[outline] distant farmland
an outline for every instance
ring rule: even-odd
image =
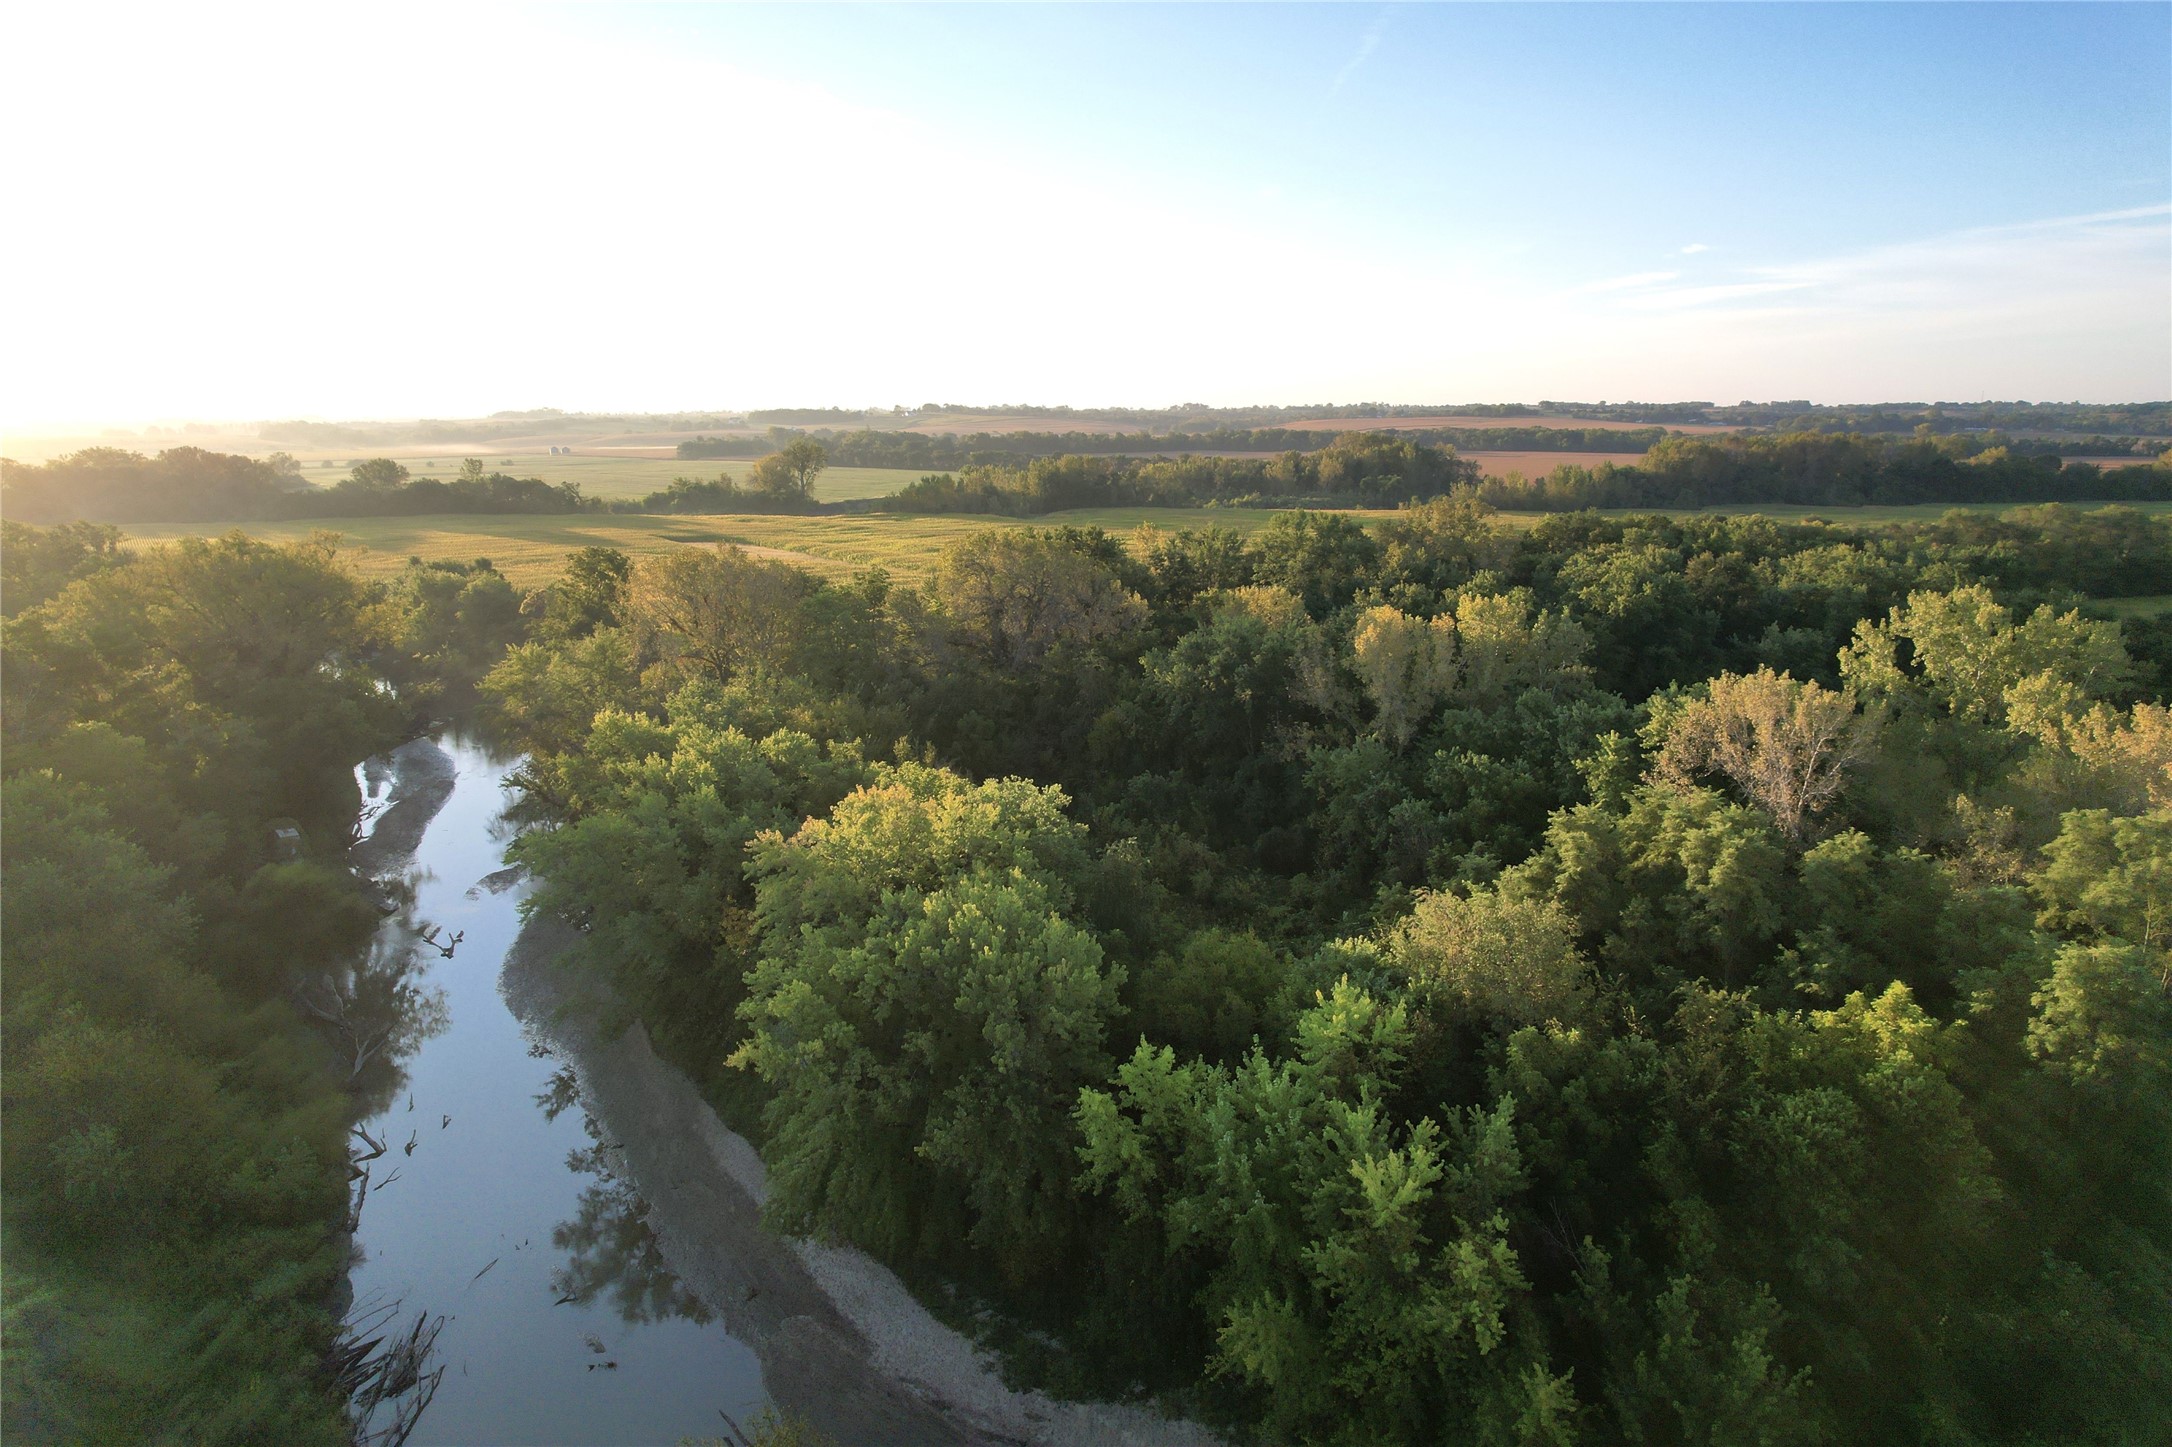
[[[1479,464],[1486,476],[1501,477],[1517,471],[1528,477],[1541,477],[1566,464],[1593,469],[1606,462],[1623,467],[1635,466],[1643,460],[1644,454],[1635,452],[1616,452],[1598,453],[1551,450],[1529,451],[1501,451],[1461,449],[1458,455]]]
[[[613,546],[639,558],[683,546],[730,542],[799,564],[825,577],[843,577],[868,567],[882,566],[903,582],[926,578],[944,544],[988,526],[1058,525],[1099,526],[1123,535],[1145,522],[1168,531],[1223,526],[1249,535],[1278,515],[1268,509],[1131,507],[1077,510],[1024,519],[969,515],[924,516],[884,513],[837,516],[736,515],[503,515],[311,520],[238,524],[145,524],[122,529],[133,545],[151,544],[183,536],[217,535],[235,528],[268,539],[296,539],[321,529],[340,533],[356,566],[368,576],[396,573],[411,555],[434,561],[488,557],[520,587],[535,588],[555,576],[569,552],[590,545]],[[1769,516],[1782,521],[1824,520],[1851,527],[1933,519],[1952,509],[1938,505],[1863,508],[1741,507],[1709,510],[1716,514]],[[1513,527],[1532,527],[1549,514],[1502,513],[1499,520]],[[2127,505],[2152,514],[2172,514],[2172,502]],[[1370,524],[1394,515],[1381,510],[1351,514]],[[1986,504],[1961,510],[1997,513],[2011,508]]]
[[[944,544],[984,528],[1065,523],[1128,532],[1146,520],[1168,529],[1217,525],[1250,533],[1276,515],[1267,509],[1083,509],[1033,520],[964,515],[871,514],[848,516],[736,515],[508,515],[341,519],[225,524],[147,524],[124,528],[131,543],[152,543],[185,536],[217,535],[235,528],[266,539],[295,539],[322,530],[339,533],[361,572],[377,577],[398,571],[411,555],[434,561],[485,557],[521,587],[537,587],[556,575],[566,555],[584,546],[611,546],[638,557],[693,544],[732,543],[800,564],[823,576],[841,576],[879,565],[907,582],[925,578]]]
[[[1606,431],[1633,431],[1662,426],[1668,431],[1695,434],[1723,434],[1740,430],[1727,425],[1702,423],[1661,423],[1614,420],[1591,420],[1555,415],[1510,417],[1446,415],[1395,417],[1288,419],[1265,425],[1286,430],[1338,430],[1349,431],[1450,429],[1497,430],[1524,428],[1580,429]]]
[[[723,472],[743,481],[753,465],[753,459],[682,460],[669,456],[669,448],[662,457],[636,453],[535,455],[506,452],[476,452],[487,468],[520,477],[536,477],[553,484],[574,482],[589,496],[610,499],[638,497],[667,488],[675,477],[713,478]],[[887,496],[916,480],[922,473],[909,469],[831,467],[818,476],[814,495],[818,501],[833,502]],[[314,483],[329,485],[346,476],[349,467],[366,455],[400,455],[397,450],[387,454],[366,453],[304,464],[303,475]],[[402,456],[398,458],[415,476],[446,479],[459,472],[461,458]]]

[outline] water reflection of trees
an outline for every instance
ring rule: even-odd
[[[583,1108],[582,1119],[591,1144],[568,1153],[568,1169],[597,1179],[583,1190],[574,1217],[553,1229],[553,1246],[567,1253],[566,1263],[553,1271],[551,1282],[559,1297],[582,1303],[606,1300],[627,1323],[650,1323],[679,1317],[707,1325],[715,1315],[669,1268],[647,1222],[648,1204],[614,1169],[611,1144],[605,1144],[595,1119]],[[579,1081],[572,1067],[560,1067],[535,1099],[547,1118],[552,1119],[580,1104]]]
[[[366,1120],[386,1110],[407,1081],[407,1062],[424,1042],[448,1029],[450,1017],[443,990],[421,983],[428,966],[418,952],[419,927],[414,911],[415,879],[381,885],[395,908],[365,949],[300,981],[295,988],[296,1003],[313,1020],[347,1072],[356,1118]]]

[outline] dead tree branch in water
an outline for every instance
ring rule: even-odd
[[[351,1127],[351,1132],[368,1150],[351,1149],[349,1180],[353,1188],[346,1226],[347,1233],[351,1235],[359,1230],[363,1204],[371,1189],[369,1164],[386,1153],[386,1142],[370,1135],[365,1127],[359,1124]]]
[[[327,1368],[348,1404],[356,1447],[403,1447],[438,1389],[446,1368],[442,1362],[432,1366],[436,1339],[446,1320],[423,1311],[403,1334],[388,1334],[382,1329],[398,1315],[403,1304],[397,1300],[347,1319],[327,1360]],[[377,1426],[377,1417],[389,1410],[389,1420]]]
[[[440,939],[440,926],[433,924],[424,929],[410,931],[419,939],[427,943],[437,950],[444,959],[453,959],[456,948],[464,938],[464,930],[456,932],[447,939]]]
[[[355,1018],[353,1001],[333,981],[326,979],[319,992],[296,990],[296,999],[303,1009],[332,1026],[350,1056],[350,1082],[359,1077],[363,1071],[385,1048],[393,1033],[391,1025],[370,1025]]]

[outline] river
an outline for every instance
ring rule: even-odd
[[[411,1444],[667,1444],[721,1433],[720,1411],[748,1423],[766,1403],[758,1359],[667,1271],[645,1226],[646,1205],[622,1177],[583,1103],[578,1069],[514,1016],[499,988],[501,965],[522,929],[518,905],[527,885],[503,878],[503,781],[513,762],[454,735],[363,766],[364,797],[376,812],[362,862],[412,884],[413,902],[382,925],[379,955],[412,954],[415,990],[443,1005],[442,1026],[407,1055],[390,1104],[364,1127],[387,1145],[361,1215],[352,1281],[357,1309],[393,1302],[446,1317],[437,1345],[446,1372]],[[461,936],[449,959],[414,932],[434,927],[439,939]],[[401,854],[422,810],[439,797],[403,865]]]

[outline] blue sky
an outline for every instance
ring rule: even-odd
[[[1161,190],[1242,207],[1273,187],[1290,208],[1331,208],[1352,224],[1422,247],[1446,235],[1504,237],[1570,263],[1642,245],[1658,255],[1702,237],[1715,247],[1809,250],[1904,240],[1932,232],[2161,203],[2172,198],[2172,5],[1367,5],[758,7],[589,14],[584,23],[815,85],[1001,141],[1022,154],[1063,158]]]
[[[124,27],[65,11],[10,22],[25,81],[0,100],[12,199],[49,223],[1,238],[19,334],[0,402],[11,417],[443,414],[508,406],[641,407],[995,400],[1107,403],[1585,398],[2150,398],[2172,393],[2172,5],[1327,5],[1323,6],[791,6],[146,13]]]

